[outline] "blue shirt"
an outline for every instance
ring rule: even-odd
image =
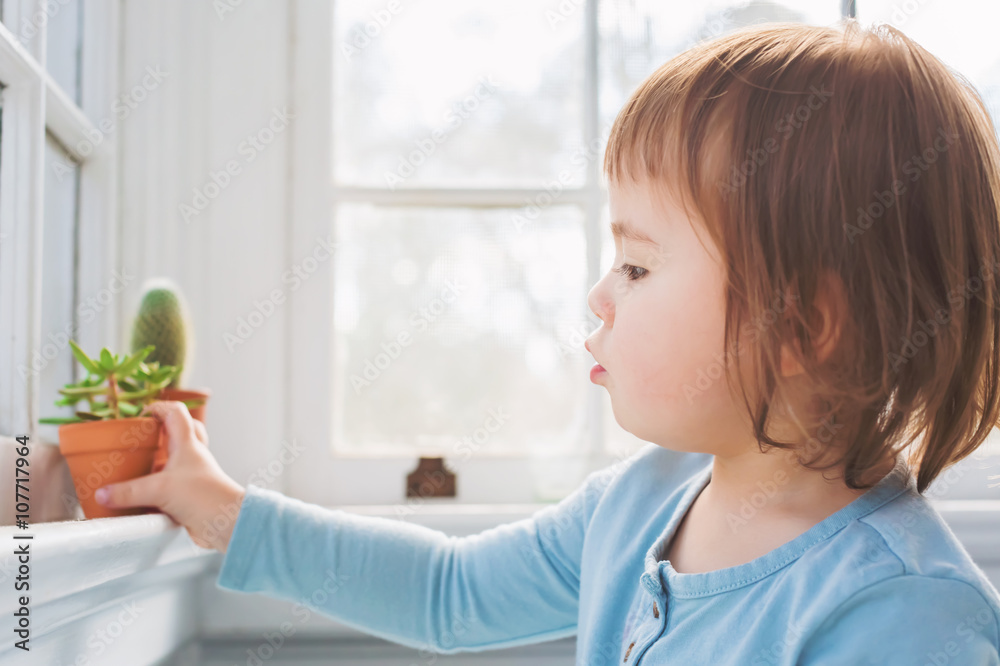
[[[526,518],[461,538],[403,521],[324,508],[249,485],[216,584],[223,589],[260,593],[298,602],[344,624],[397,643],[444,654],[495,649],[577,635],[577,665],[665,664],[726,666],[813,665],[997,666],[1000,662],[1000,596],[926,498],[919,495],[903,457],[875,487],[787,543],[745,564],[703,573],[678,573],[660,555],[689,507],[711,477],[712,457],[707,454],[674,452],[649,443],[628,459],[594,472],[568,497]]]

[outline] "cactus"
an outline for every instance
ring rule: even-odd
[[[148,280],[144,286],[144,293],[132,328],[131,349],[133,353],[150,345],[155,347],[147,361],[178,367],[178,372],[171,381],[169,388],[178,388],[183,385],[183,378],[186,373],[185,359],[190,349],[187,308],[179,289],[173,282],[162,278]]]

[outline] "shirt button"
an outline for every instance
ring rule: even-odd
[[[654,618],[659,618],[659,612],[658,607],[656,601],[654,601],[653,610]]]
[[[632,642],[629,646],[625,654],[624,660],[622,661],[627,661],[632,648],[635,644],[635,642]]]

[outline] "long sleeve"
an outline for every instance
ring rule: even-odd
[[[575,634],[578,615],[581,559],[588,522],[615,470],[611,467],[591,473],[577,490],[557,504],[545,507],[530,517],[465,537],[450,537],[436,530],[388,518],[360,516],[341,510],[324,508],[249,484],[216,583],[221,588],[296,601],[346,625],[394,642],[443,654],[501,648],[556,639]]]
[[[850,597],[820,626],[806,643],[796,663],[800,666],[816,666],[828,664],[875,665],[900,665],[947,664],[951,666],[999,666],[998,647],[1000,639],[997,613],[978,590],[962,580],[908,574],[890,578],[865,588]]]

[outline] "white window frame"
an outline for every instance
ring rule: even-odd
[[[488,454],[482,451],[465,460],[445,458],[445,464],[457,472],[457,498],[405,498],[405,476],[416,468],[418,453],[388,456],[333,452],[335,397],[332,386],[335,334],[330,310],[308,306],[315,303],[333,303],[333,281],[302,288],[303,298],[293,302],[289,335],[289,398],[287,405],[290,431],[303,441],[330,442],[330,446],[310,447],[286,471],[283,490],[303,500],[323,505],[395,505],[402,514],[424,504],[527,504],[538,502],[532,482],[532,456],[523,454]],[[294,62],[308,62],[310,67],[293,67],[292,87],[300,131],[294,137],[289,246],[293,256],[302,256],[320,236],[326,237],[333,229],[333,212],[339,203],[361,201],[384,205],[419,206],[520,207],[526,199],[545,192],[542,187],[507,189],[446,189],[394,190],[359,187],[333,187],[332,113],[339,100],[333,99],[332,85],[335,53],[333,7],[308,3],[299,5],[293,23]],[[591,285],[600,278],[600,218],[605,199],[600,180],[600,167],[594,159],[588,164],[583,187],[563,190],[559,202],[579,206],[584,213],[587,244],[587,278]],[[586,437],[573,461],[579,481],[582,471],[604,467],[625,456],[604,451],[604,405],[600,387],[590,385],[587,400],[589,419]],[[585,4],[585,61],[583,141],[598,136],[597,79],[597,16],[595,3]],[[322,174],[309,167],[316,164],[328,164],[328,171]]]
[[[40,442],[38,420],[51,404],[40,404],[39,376],[29,372],[23,381],[17,368],[31,368],[34,355],[42,350],[47,332],[41,329],[42,278],[46,133],[52,136],[76,162],[78,182],[77,218],[79,263],[75,283],[68,287],[74,290],[74,303],[78,303],[80,295],[99,291],[105,268],[114,262],[117,235],[115,194],[116,152],[113,135],[85,155],[75,148],[100,132],[89,118],[107,116],[117,83],[118,3],[89,3],[83,13],[80,56],[81,104],[72,101],[45,69],[45,49],[48,26],[46,4],[39,0],[3,0],[4,23],[0,27],[0,84],[4,85],[0,153],[0,301],[0,320],[11,334],[0,339],[0,357],[11,364],[0,376],[0,435],[13,436],[28,434],[35,443],[58,444],[51,436]],[[85,347],[116,345],[118,336],[116,305],[112,303],[74,337]],[[25,47],[15,32],[27,21],[37,31]],[[47,3],[50,11],[62,4]]]

